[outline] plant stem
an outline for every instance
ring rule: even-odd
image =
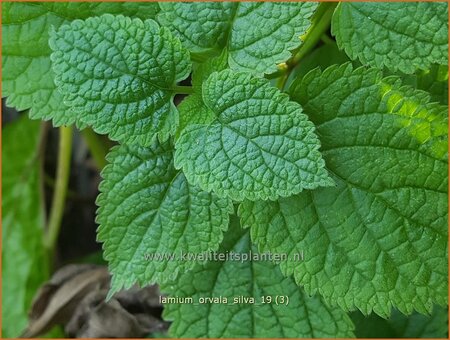
[[[273,73],[265,76],[268,79],[278,78],[277,82],[277,86],[282,92],[291,72],[298,64],[316,45],[330,26],[331,20],[336,4],[324,2],[320,4],[312,20],[312,23],[310,28],[303,38],[304,42],[287,62],[280,69]]]
[[[288,72],[294,68],[304,56],[308,54],[315,46],[319,41],[324,33],[326,32],[330,25],[332,16],[335,8],[338,5],[335,3],[324,2],[319,5],[315,15],[312,20],[312,24],[309,30],[305,35],[304,39],[304,43],[300,47],[293,57],[287,62],[288,68]]]
[[[192,86],[187,86],[177,85],[173,87],[174,91],[178,94],[190,94],[194,93],[194,90]]]
[[[321,41],[322,40],[324,44],[333,44],[334,42],[334,40],[329,37],[325,32],[321,37]]]
[[[282,91],[283,91],[287,80],[289,76],[289,74],[290,73],[286,72],[280,76],[277,80],[277,82],[276,84],[279,90]]]
[[[91,128],[86,128],[81,131],[81,135],[82,135],[86,143],[99,170],[103,169],[107,163],[105,158],[110,148],[102,142],[101,137],[94,132]]]
[[[45,245],[51,255],[53,254],[59,234],[65,204],[65,200],[68,187],[72,146],[72,127],[61,127],[59,130],[60,134],[59,143],[58,160],[56,177],[55,188],[53,195],[52,205],[46,234]]]

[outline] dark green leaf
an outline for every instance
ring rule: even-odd
[[[353,337],[353,325],[349,317],[341,309],[329,307],[318,297],[309,297],[301,288],[296,285],[293,279],[284,277],[277,266],[268,261],[243,260],[244,256],[260,255],[251,244],[249,234],[240,229],[235,217],[216,256],[235,253],[235,260],[221,261],[211,261],[204,264],[199,264],[191,271],[180,276],[178,280],[165,284],[162,288],[169,296],[181,298],[192,297],[194,303],[169,303],[165,305],[164,318],[174,321],[169,331],[173,337],[207,338],[239,338],[280,337],[284,338],[339,337]],[[222,298],[221,303],[207,302],[199,303],[199,298]],[[271,303],[262,303],[264,297],[271,297]],[[281,303],[281,296],[287,297],[288,303]],[[253,304],[249,298],[255,299]]]
[[[185,261],[180,257],[181,253],[200,253],[217,249],[228,226],[229,214],[233,209],[230,201],[205,192],[189,184],[182,173],[173,168],[173,155],[171,145],[154,143],[151,147],[145,148],[134,146],[122,146],[113,148],[107,158],[110,163],[102,170],[103,181],[100,185],[101,193],[96,202],[99,206],[98,219],[100,226],[98,233],[98,240],[103,242],[104,256],[109,263],[109,268],[113,276],[111,293],[119,290],[123,287],[129,288],[137,282],[142,285],[166,281],[191,268],[194,263]]]
[[[335,188],[321,188],[274,202],[244,202],[240,208],[242,225],[251,227],[252,238],[262,251],[283,252],[305,251],[305,261],[299,263],[287,260],[281,263],[282,272],[293,277],[310,293],[320,292],[328,303],[338,305],[345,310],[359,309],[366,314],[372,312],[388,317],[392,306],[407,314],[415,310],[424,313],[430,312],[434,303],[446,304],[448,299],[447,260],[448,177],[447,152],[447,108],[430,102],[426,93],[401,86],[397,78],[383,78],[380,71],[361,68],[354,70],[349,64],[331,67],[322,72],[316,69],[294,84],[290,90],[292,97],[303,105],[308,115],[315,123],[321,140],[326,167],[337,184]]]

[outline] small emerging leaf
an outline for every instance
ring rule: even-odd
[[[212,73],[224,70],[227,68],[227,53],[223,52],[219,56],[209,59],[202,63],[195,63],[193,67],[194,68],[192,76],[192,85],[195,89],[195,93],[185,98],[177,108],[178,108],[180,116],[180,122],[176,137],[178,138],[180,134],[188,125],[197,124],[207,124],[214,120],[214,114],[205,106],[201,93],[203,84]]]

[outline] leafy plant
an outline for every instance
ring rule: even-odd
[[[447,225],[448,215],[448,58],[448,7],[446,3],[385,3],[203,2],[199,3],[61,3],[3,3],[3,86],[8,106],[30,110],[30,117],[49,120],[56,126],[89,127],[119,143],[108,154],[98,198],[98,234],[112,277],[110,296],[123,288],[158,283],[166,294],[179,302],[167,302],[164,317],[173,322],[170,331],[176,337],[349,337],[356,336],[376,336],[377,323],[394,329],[388,336],[447,336],[446,311],[442,306],[448,305]],[[214,260],[202,258],[203,254],[285,254],[280,259]],[[433,323],[434,327],[419,329],[407,325]],[[161,261],[149,256],[163,254]],[[181,254],[196,257],[187,261]],[[179,303],[192,297],[192,303]]]

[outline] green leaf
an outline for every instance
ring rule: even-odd
[[[194,88],[198,91],[199,87],[201,89],[202,85],[209,77],[213,73],[222,71],[228,68],[228,52],[224,49],[221,54],[215,57],[209,58],[205,62],[199,63],[194,63],[193,69],[192,80],[192,84]]]
[[[29,113],[31,118],[36,119],[52,120],[53,126],[68,125],[77,122],[77,117],[64,105],[62,96],[56,89],[50,58],[51,51],[48,45],[48,31],[51,26],[56,28],[76,18],[84,18],[105,13],[116,13],[144,18],[154,18],[159,9],[157,3],[91,3],[87,2],[77,3],[58,3],[52,2],[30,3],[2,2],[2,95],[7,97],[7,105],[20,110],[31,109]]]
[[[4,337],[13,338],[18,337],[27,325],[27,316],[33,296],[38,288],[48,277],[48,262],[43,244],[43,230],[45,217],[41,187],[41,165],[39,155],[39,150],[41,135],[41,122],[31,121],[24,115],[18,120],[3,127],[2,170],[2,312],[2,328]]]
[[[448,65],[433,65],[430,69],[426,71],[422,71],[417,75],[416,86],[419,89],[426,91],[430,94],[432,100],[448,106]]]
[[[410,316],[406,316],[395,310],[389,319],[383,319],[373,314],[365,318],[361,313],[356,312],[351,315],[356,327],[355,331],[357,338],[448,338],[448,313],[446,308],[435,306],[431,315],[432,316],[428,316],[415,313]]]
[[[160,2],[161,11],[157,17],[159,22],[172,30],[190,50],[195,54],[205,54],[210,55],[226,47],[229,53],[228,60],[232,69],[260,74],[276,72],[276,65],[288,59],[291,55],[290,51],[302,45],[301,35],[305,34],[311,23],[309,19],[313,14],[317,6],[315,2],[280,3],[266,2],[212,2],[192,3]]]
[[[409,314],[414,309],[422,313],[430,312],[434,303],[447,304],[447,187],[448,183],[447,146],[447,108],[428,102],[429,98],[425,93],[401,85],[396,78],[382,78],[380,71],[361,68],[354,70],[348,65],[328,67],[323,73],[316,69],[294,84],[290,90],[292,97],[301,103],[317,127],[327,168],[337,184],[335,188],[322,188],[274,202],[243,202],[239,211],[243,226],[250,227],[252,238],[261,251],[289,252],[305,250],[305,261],[300,263],[287,260],[280,263],[284,275],[294,275],[296,282],[304,287],[309,294],[320,292],[328,303],[338,305],[345,310],[359,309],[367,315],[372,310],[382,316],[388,316],[392,307],[398,308],[402,313]]]
[[[202,85],[213,72],[225,70],[228,66],[227,61],[227,54],[225,50],[221,55],[209,59],[202,63],[196,63],[193,65],[192,84],[195,90],[195,93],[185,98],[177,108],[179,112],[180,118],[179,127],[176,136],[178,138],[180,134],[188,125],[197,124],[207,124],[214,120],[214,115],[204,103],[201,95],[202,89]]]
[[[193,124],[188,126],[176,143],[175,162],[176,169],[182,167],[189,181],[208,191],[214,191],[220,196],[228,196],[235,200],[252,199],[274,199],[280,196],[288,196],[304,190],[333,184],[324,168],[324,162],[319,151],[319,141],[314,132],[314,127],[303,113],[300,105],[289,101],[289,97],[270,85],[266,80],[252,77],[245,73],[235,73],[229,70],[213,73],[203,85],[203,101],[215,117],[210,124]]]
[[[230,227],[216,256],[219,260],[199,264],[191,271],[180,276],[178,280],[162,286],[162,291],[180,299],[192,297],[194,303],[166,303],[163,316],[167,320],[173,320],[169,333],[174,337],[205,338],[257,338],[280,337],[284,338],[315,337],[353,337],[353,325],[348,315],[338,308],[330,308],[317,297],[309,297],[295,283],[293,279],[284,277],[276,265],[268,261],[243,261],[244,256],[261,256],[251,244],[249,234],[238,227],[237,218],[233,218]],[[200,298],[220,298],[223,303],[199,303]],[[220,261],[220,253],[224,256],[234,254],[235,260]],[[263,297],[272,297],[272,303],[262,303]],[[288,297],[288,304],[282,304],[280,296]],[[254,303],[248,300],[244,301],[244,297],[254,299]]]
[[[176,136],[178,138],[185,128],[190,125],[197,124],[208,124],[214,120],[214,114],[207,108],[203,102],[201,95],[196,93],[185,98],[177,108],[179,112],[180,119],[179,120],[179,127]]]
[[[385,67],[393,71],[399,70],[405,73],[413,73],[417,69],[427,69],[434,63],[448,65],[448,5],[444,2],[408,2],[404,3],[374,2],[342,2],[338,6],[334,14],[332,22],[332,31],[335,36],[339,47],[345,49],[346,53],[353,59],[358,59],[364,64],[380,68]]]
[[[178,122],[178,113],[173,103],[176,82],[181,81],[189,75],[191,66],[188,53],[166,28],[161,28],[152,20],[133,19],[105,14],[103,16],[74,21],[69,25],[65,25],[50,34],[50,46],[54,51],[51,57],[55,74],[55,81],[66,102],[83,123],[90,125],[98,133],[108,134],[111,139],[129,143],[135,143],[145,146],[150,145],[158,134],[161,140],[167,140],[170,135],[175,133]]]
[[[431,101],[438,102],[444,105],[448,105],[448,66],[440,65],[432,65],[430,69],[425,71],[423,70],[418,70],[416,73],[408,75],[399,72],[393,75],[401,77],[403,84],[425,91],[430,95]]]
[[[319,67],[323,70],[328,67],[335,64],[342,64],[346,62],[350,61],[347,55],[337,47],[336,43],[332,42],[333,43],[327,43],[315,49],[310,53],[306,55],[296,67],[292,70],[286,83],[286,88],[297,78],[305,76],[308,72],[317,67]]]
[[[111,164],[107,165],[101,173],[104,179],[100,186],[101,193],[96,201],[99,207],[97,220],[99,224],[98,240],[103,242],[104,256],[109,263],[109,269],[113,276],[111,289],[111,293],[123,288],[129,288],[136,282],[142,285],[168,280],[191,268],[193,264],[179,257],[181,253],[198,253],[217,249],[222,239],[222,234],[228,228],[229,213],[233,211],[231,202],[200,190],[187,182],[182,172],[176,171],[173,165],[173,154],[171,145],[154,143],[150,148],[123,145],[112,149],[107,159]],[[171,256],[175,258],[159,258],[158,256]]]

